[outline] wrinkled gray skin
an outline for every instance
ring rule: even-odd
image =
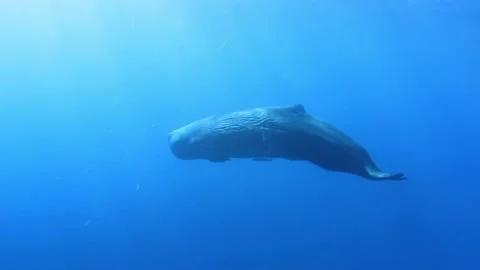
[[[401,180],[406,179],[403,173],[384,173],[375,164],[366,150],[345,134],[328,124],[315,118],[306,112],[303,106],[299,104],[294,106],[281,107],[259,108],[235,112],[219,116],[201,119],[171,132],[168,137],[170,148],[173,154],[178,158],[184,160],[204,159],[214,162],[224,162],[234,158],[249,158],[259,161],[269,161],[274,158],[281,158],[289,160],[299,160],[308,161],[318,166],[330,171],[349,173],[371,180]]]

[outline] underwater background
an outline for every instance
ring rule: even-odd
[[[479,163],[480,144],[480,4],[474,1],[394,0],[306,0],[300,1],[274,0],[97,0],[5,0],[0,2],[0,270],[35,269],[173,269],[480,269],[480,182]],[[170,131],[200,118],[254,107],[291,105],[303,104],[308,112],[338,127],[366,147],[382,170],[406,173],[408,180],[375,182],[347,174],[328,172],[306,162],[237,160],[219,164],[206,161],[184,161],[176,159],[168,149],[167,135]]]

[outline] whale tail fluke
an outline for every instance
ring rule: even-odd
[[[387,173],[383,172],[376,168],[374,168],[366,167],[367,177],[368,179],[380,181],[383,180],[395,180],[393,181],[403,180],[407,179],[407,178],[404,173]]]
[[[378,174],[370,174],[372,180],[394,180],[398,181],[399,180],[404,180],[408,178],[402,173],[380,173]]]

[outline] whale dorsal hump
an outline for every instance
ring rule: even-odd
[[[306,113],[305,107],[301,104],[293,104],[295,105],[288,106],[284,108],[286,110],[292,113],[298,114],[302,114]]]

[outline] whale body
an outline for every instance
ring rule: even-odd
[[[310,115],[300,103],[291,106],[275,107],[266,107],[237,111],[221,115],[208,117],[198,120],[172,131],[168,135],[168,140],[171,151],[176,158],[183,160],[208,160],[212,162],[225,162],[235,158],[248,158],[258,161],[269,161],[278,158],[296,161],[307,161],[329,171],[348,173],[372,180],[402,180],[407,178],[403,173],[393,173],[383,172],[374,162],[366,149],[341,131],[329,124]]]

